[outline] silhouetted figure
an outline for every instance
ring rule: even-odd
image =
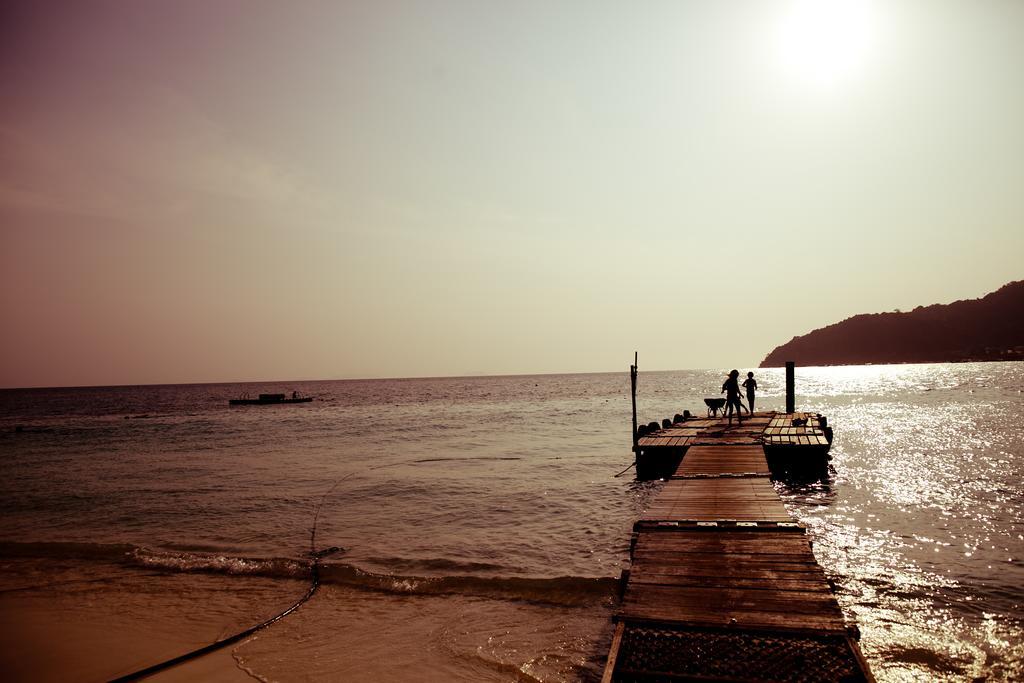
[[[739,371],[734,369],[730,372],[728,377],[722,387],[722,393],[726,393],[726,415],[731,423],[733,409],[735,410],[738,422],[741,422],[741,412],[742,406],[738,381]]]
[[[750,413],[753,414],[755,401],[755,394],[757,386],[757,383],[753,376],[752,372],[747,372],[747,378],[742,385],[746,390],[747,399]]]

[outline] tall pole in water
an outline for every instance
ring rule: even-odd
[[[637,385],[638,352],[635,351],[634,363],[630,368],[632,407],[632,438],[634,450],[638,446],[637,430],[636,391]]]
[[[795,412],[795,378],[794,373],[795,365],[794,361],[785,361],[786,392],[786,413],[790,414]]]

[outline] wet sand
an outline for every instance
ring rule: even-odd
[[[397,596],[394,592],[326,585],[294,614],[238,643],[146,679],[165,682],[200,680],[222,682],[295,679],[363,681],[400,680],[441,681],[575,680],[598,676],[610,638],[610,597],[597,608],[446,594]],[[0,598],[0,667],[7,681],[105,681],[156,664],[242,630],[287,608],[309,585],[300,580],[219,574],[153,572],[111,564],[68,560],[55,562],[21,558],[2,562]],[[523,661],[520,654],[538,639],[548,643],[553,652]],[[603,634],[595,642],[579,633]]]
[[[186,636],[186,632],[170,633],[167,623],[158,629],[146,628],[144,624],[127,625],[118,617],[107,616],[105,607],[94,605],[81,605],[77,609],[56,611],[38,599],[2,599],[0,603],[0,629],[5,635],[0,648],[0,665],[7,681],[95,681],[108,680],[181,653],[194,646],[195,640]],[[228,683],[253,680],[239,669],[229,647],[194,661],[170,669],[147,680],[166,682],[203,680]]]
[[[300,581],[274,581],[261,578],[170,574],[123,569],[115,565],[60,562],[49,568],[41,563],[20,560],[4,562],[4,584],[0,591],[0,666],[5,681],[105,681],[169,659],[245,628],[288,604],[303,587]],[[174,668],[148,679],[156,681],[252,681],[232,656],[232,646]]]

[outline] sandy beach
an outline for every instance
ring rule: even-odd
[[[0,600],[0,667],[7,681],[106,681],[187,652],[252,624],[254,618],[269,616],[276,609],[288,605],[290,588],[300,594],[304,587],[300,582],[274,582],[258,578],[130,572],[116,566],[22,561],[5,562]],[[161,681],[207,680],[228,682],[251,680],[231,655],[231,646],[161,673],[148,680]],[[249,600],[253,593],[268,601],[254,606]],[[26,587],[25,582],[39,581]]]

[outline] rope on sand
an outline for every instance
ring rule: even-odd
[[[261,623],[243,631],[216,641],[208,645],[165,661],[114,679],[109,683],[119,683],[139,680],[180,664],[210,653],[237,642],[276,622],[292,613],[311,598],[316,592],[319,586],[319,560],[326,555],[339,549],[333,548],[314,558],[311,568],[311,586],[299,600],[282,612]]]
[[[319,551],[316,550],[316,534],[319,517],[326,500],[338,487],[343,482],[362,470],[355,470],[335,481],[331,488],[323,495],[316,509],[311,530],[310,555],[312,559],[311,568],[311,585],[305,594],[292,605],[264,622],[195,650],[111,680],[109,683],[125,683],[142,679],[172,667],[203,656],[240,641],[288,616],[313,597],[320,585],[320,560],[342,549],[335,546]],[[366,468],[370,471],[412,463],[402,461]]]
[[[321,499],[315,512],[311,535],[310,555],[312,559],[310,579],[311,583],[305,594],[288,608],[263,622],[240,632],[216,641],[210,644],[159,663],[111,680],[110,683],[125,683],[142,679],[162,671],[213,652],[242,640],[288,616],[313,597],[320,585],[320,560],[340,550],[336,545],[321,551],[316,551],[316,530],[321,510],[327,498],[344,481],[355,474],[359,470],[351,472],[337,480]]]

